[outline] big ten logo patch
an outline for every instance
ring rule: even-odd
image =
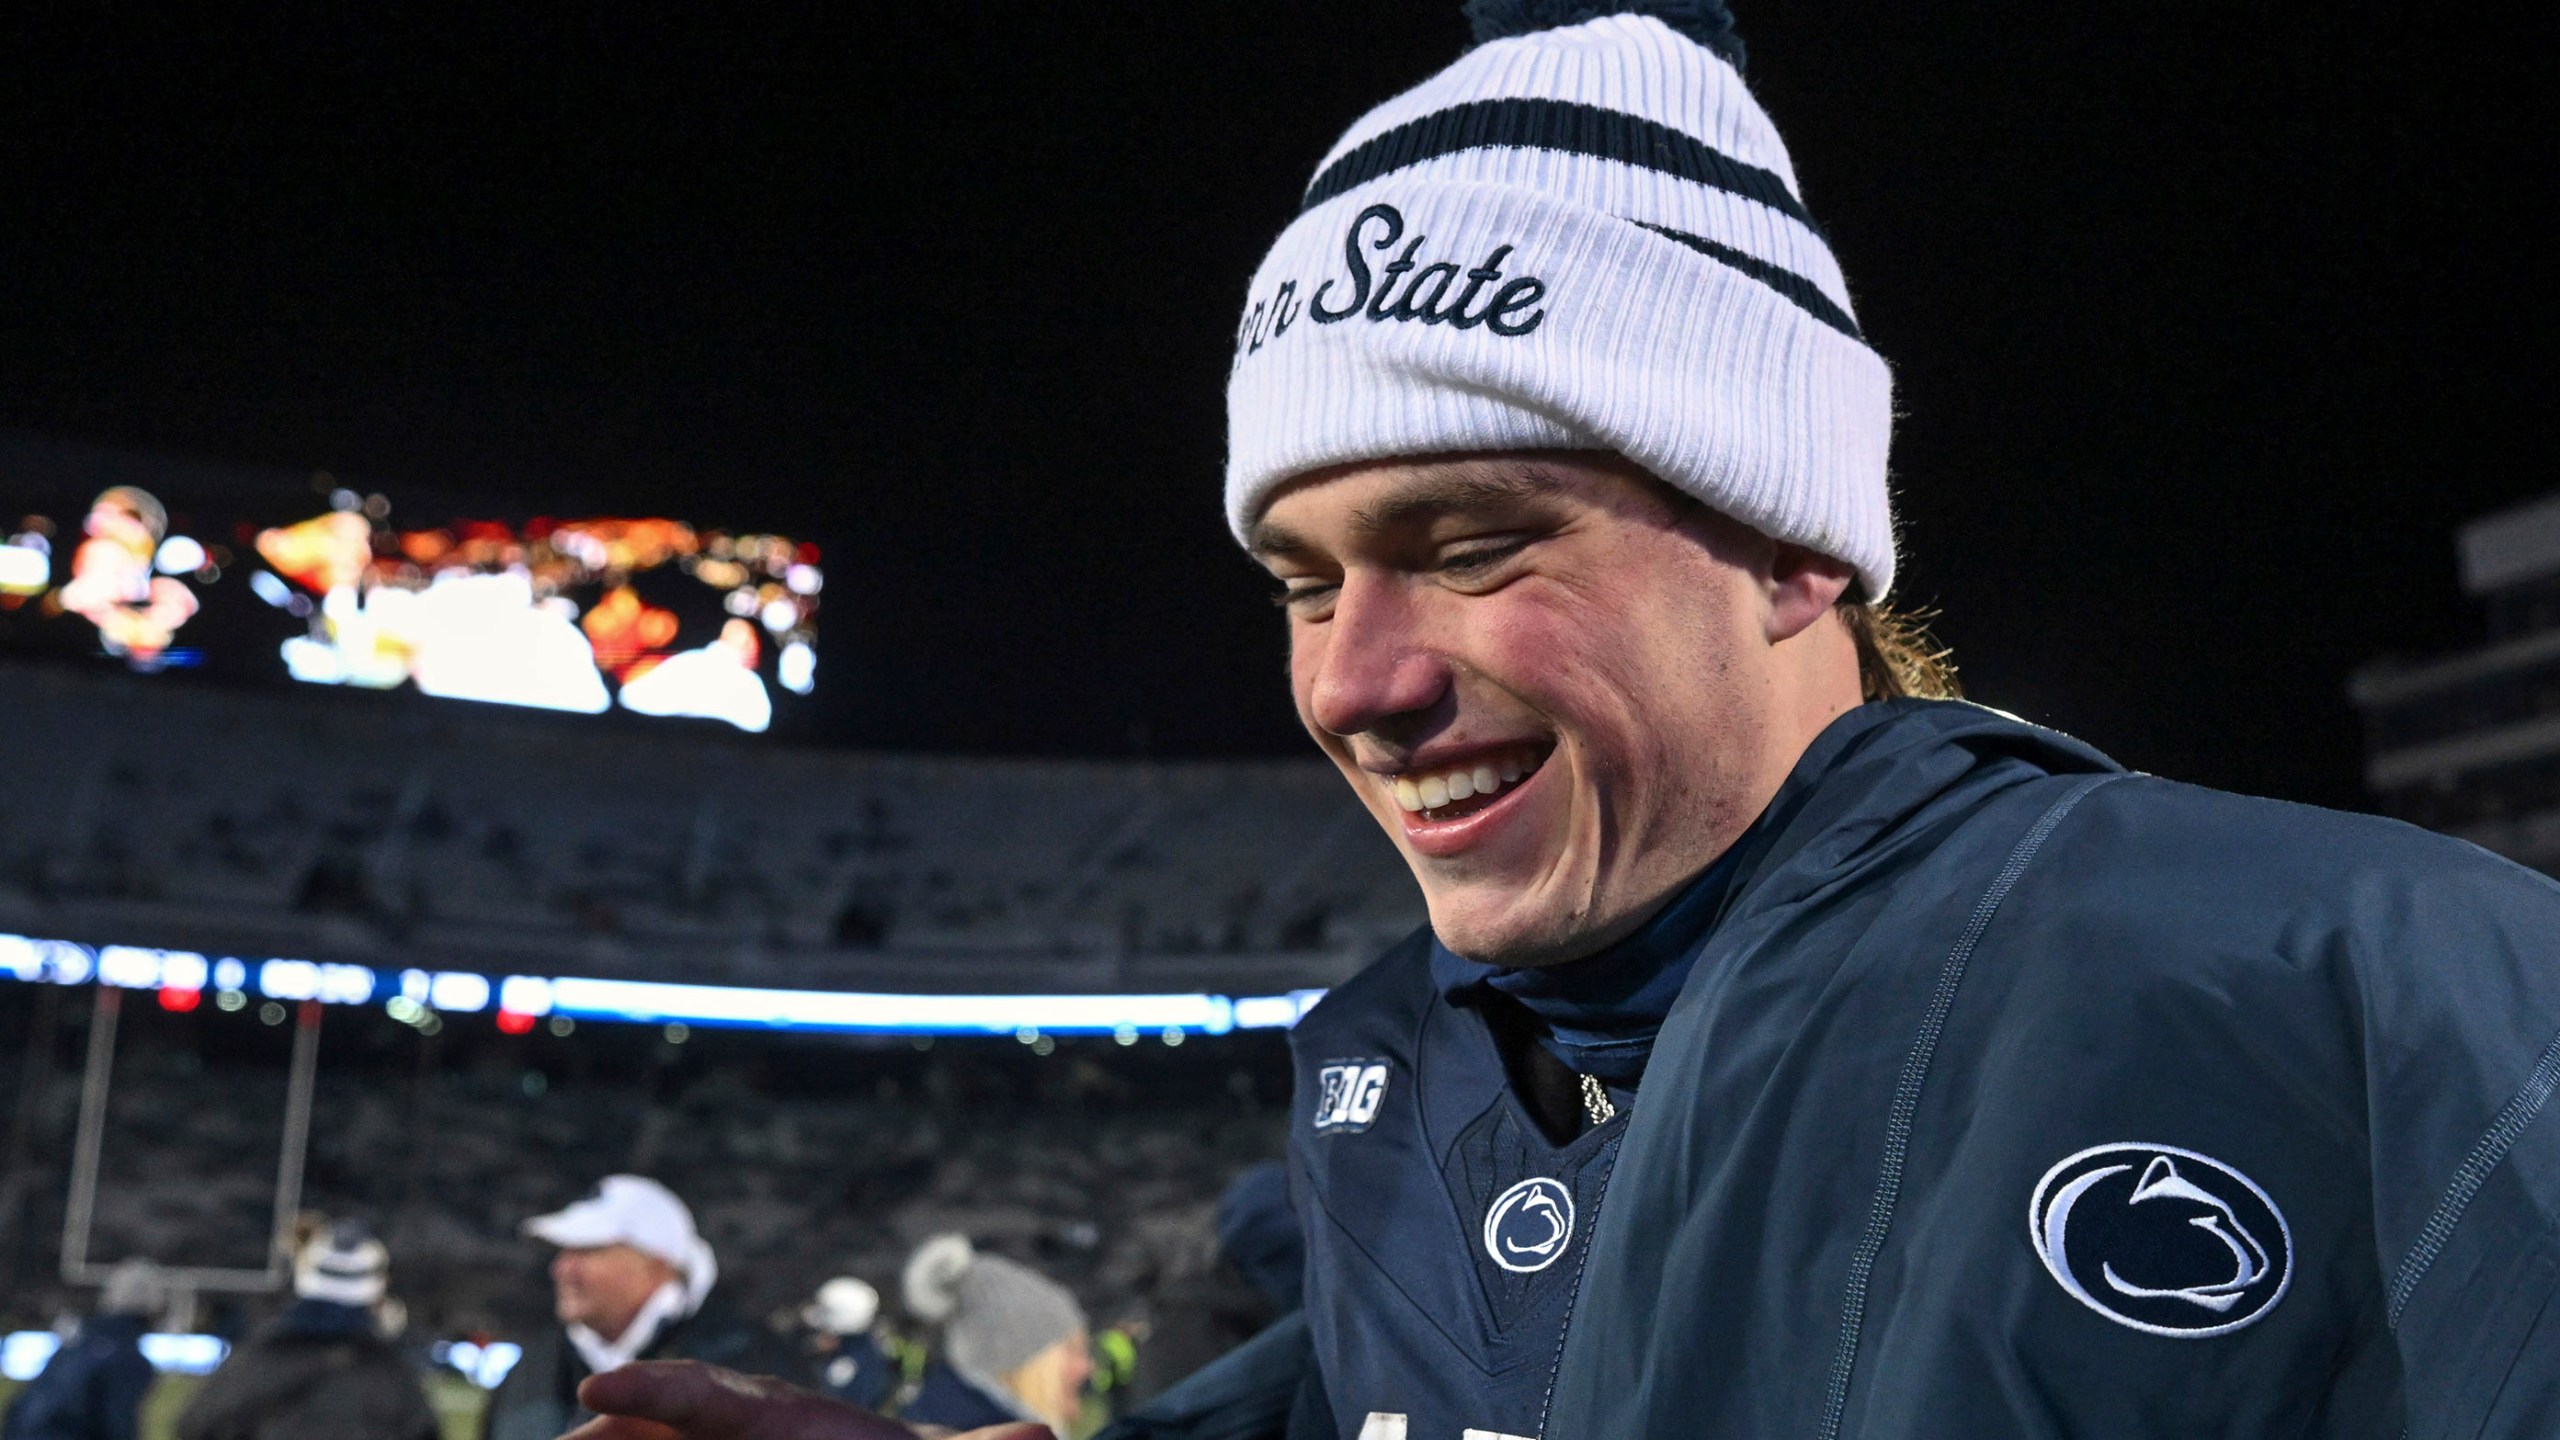
[[[1319,1071],[1318,1097],[1312,1125],[1316,1134],[1366,1131],[1377,1116],[1387,1086],[1388,1068],[1384,1062],[1354,1059],[1328,1062]]]

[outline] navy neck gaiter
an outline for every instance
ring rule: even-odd
[[[1590,1075],[1615,1088],[1632,1090],[1642,1075],[1656,1035],[1685,984],[1704,942],[1722,913],[1750,833],[1746,834],[1633,934],[1595,955],[1547,967],[1505,969],[1466,960],[1434,941],[1430,964],[1443,993],[1456,999],[1477,986],[1498,991],[1519,1002],[1542,1023],[1540,1043],[1572,1072]]]

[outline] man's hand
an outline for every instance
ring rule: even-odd
[[[563,1440],[916,1440],[916,1430],[767,1377],[753,1377],[692,1361],[643,1361],[588,1378],[579,1388],[579,1402],[600,1416]],[[973,1430],[964,1440],[1054,1440],[1049,1430],[1034,1423]]]

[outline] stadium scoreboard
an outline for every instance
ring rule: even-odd
[[[169,464],[22,441],[0,447],[0,652],[99,659],[145,673],[198,668],[235,679],[282,679],[575,712],[697,717],[760,733],[817,684],[817,620],[824,577],[817,545],[781,534],[650,517],[532,515],[510,520],[434,497],[397,503],[390,492]]]

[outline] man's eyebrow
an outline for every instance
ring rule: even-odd
[[[1566,491],[1566,483],[1546,471],[1530,468],[1478,469],[1434,476],[1405,487],[1352,515],[1353,528],[1371,536],[1443,514],[1544,498]],[[1305,536],[1265,519],[1257,522],[1247,531],[1247,549],[1257,557],[1285,557],[1315,553],[1322,548]]]
[[[1309,541],[1295,532],[1266,520],[1259,520],[1249,529],[1246,539],[1247,550],[1257,558],[1298,556],[1313,552],[1317,548]]]
[[[1436,476],[1403,488],[1353,515],[1354,526],[1366,534],[1377,534],[1441,515],[1544,498],[1561,493],[1567,487],[1554,476],[1536,469],[1509,468]]]

